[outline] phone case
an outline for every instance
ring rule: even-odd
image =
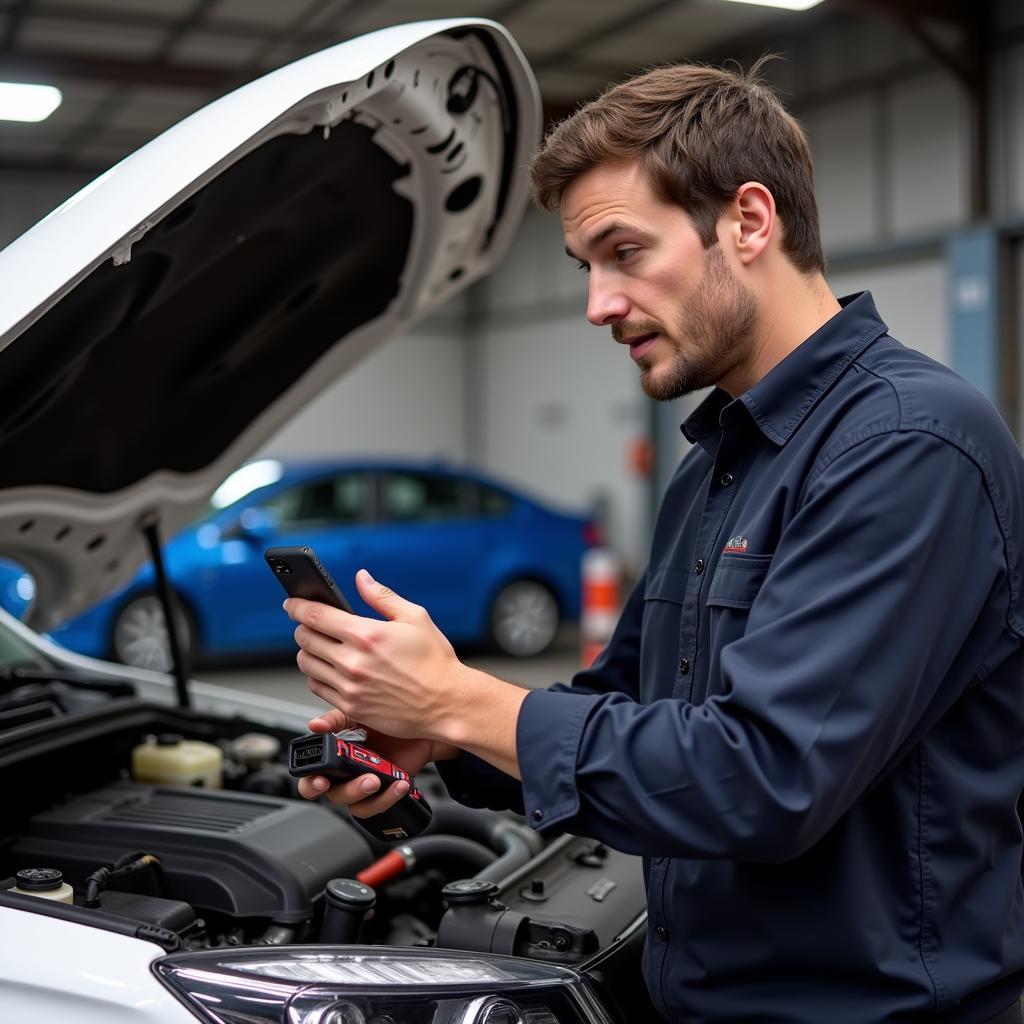
[[[267,548],[264,555],[269,567],[289,596],[302,598],[327,604],[348,612],[353,610],[329,573],[319,560],[312,548],[305,546]]]

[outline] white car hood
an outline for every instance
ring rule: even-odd
[[[541,119],[536,83],[519,49],[502,27],[478,18],[414,23],[383,30],[327,49],[252,82],[190,116],[99,177],[0,253],[0,553],[17,559],[35,576],[38,596],[29,621],[42,630],[85,608],[130,577],[148,554],[139,524],[156,517],[165,538],[194,518],[218,484],[310,399],[367,353],[495,266],[507,250],[528,197],[524,166],[539,138]]]

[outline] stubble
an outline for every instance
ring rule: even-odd
[[[718,244],[706,251],[702,278],[694,296],[680,311],[676,325],[676,347],[668,366],[655,375],[653,360],[642,358],[637,361],[641,371],[640,386],[648,396],[659,401],[669,401],[715,384],[729,374],[750,352],[759,307],[754,293],[737,279],[728,266]]]

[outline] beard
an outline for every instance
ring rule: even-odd
[[[677,341],[669,365],[656,375],[653,360],[642,358],[637,361],[641,372],[640,386],[649,397],[658,401],[669,401],[713,385],[724,377],[749,354],[758,311],[756,295],[737,279],[730,269],[719,247],[716,243],[705,254],[703,273],[694,295],[679,312],[675,333],[686,345],[686,352]],[[615,325],[629,327],[627,335],[661,330],[658,326]],[[661,335],[671,342],[671,336]]]

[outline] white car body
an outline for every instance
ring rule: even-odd
[[[528,196],[523,169],[540,135],[540,102],[532,73],[508,32],[490,21],[459,19],[397,26],[345,43],[273,72],[188,117],[90,184],[0,254],[0,554],[21,562],[37,581],[37,599],[25,624],[0,611],[0,781],[6,786],[4,872],[56,867],[78,886],[73,907],[0,887],[0,1021],[115,1023],[364,1021],[347,1000],[420,1000],[447,1002],[442,1017],[464,1023],[523,1019],[594,1024],[632,1015],[647,999],[638,967],[645,915],[639,860],[575,837],[543,838],[509,815],[434,803],[434,851],[477,847],[468,882],[471,903],[482,881],[505,899],[444,910],[430,871],[404,877],[415,898],[381,892],[399,910],[358,921],[355,933],[326,933],[329,887],[385,860],[357,825],[324,804],[297,800],[287,755],[272,754],[258,769],[236,757],[234,785],[201,790],[132,778],[132,752],[153,733],[191,733],[225,749],[255,730],[281,745],[307,729],[308,707],[210,685],[100,662],[64,650],[36,632],[80,611],[132,576],[148,552],[143,532],[156,523],[167,537],[198,514],[218,485],[294,413],[372,349],[496,266],[511,243]],[[109,887],[86,902],[87,879],[125,855],[153,890]],[[548,916],[522,881],[550,879]],[[264,768],[274,774],[270,788],[245,787]]]
[[[164,950],[151,942],[0,907],[0,932],[4,937],[0,959],[0,1008],[5,1021],[61,1021],[73,1024],[195,1024],[195,1016],[159,982],[150,969],[151,962],[164,955]]]
[[[118,283],[110,268],[130,268],[132,257],[170,224],[189,199],[271,141],[317,134],[325,140],[355,123],[372,130],[374,145],[410,170],[394,187],[413,212],[411,233],[395,295],[380,314],[342,334],[283,391],[255,413],[200,464],[182,473],[157,462],[125,474],[99,494],[88,480],[69,487],[56,480],[0,479],[0,552],[19,561],[35,578],[39,597],[28,621],[41,630],[74,615],[131,577],[147,554],[138,523],[155,516],[168,537],[194,518],[218,484],[315,395],[385,339],[393,337],[498,264],[512,240],[528,197],[522,169],[540,134],[540,107],[535,81],[517,45],[501,26],[477,19],[454,19],[396,26],[345,42],[275,71],[227,95],[181,121],[93,181],[0,253],[0,356],[29,362],[40,332],[75,298],[75,288],[103,287],[95,301],[102,316]],[[446,109],[452,77],[467,64],[481,69],[473,109],[453,117]],[[480,176],[480,192],[463,210],[447,210],[445,199],[458,183]],[[76,536],[103,536],[103,551],[117,550],[116,567],[103,555],[53,538],[66,529]],[[169,309],[183,340],[197,329],[192,316],[214,318],[217,310],[179,307]],[[135,340],[135,381],[146,380],[145,333]],[[72,369],[50,365],[45,370],[75,394]],[[45,393],[27,412],[30,427],[47,414]],[[229,282],[238,275],[227,258],[215,270]],[[234,239],[216,241],[241,249],[247,241],[243,223]],[[505,125],[502,105],[511,101],[516,106],[515,124]],[[282,253],[282,271],[304,254]],[[341,239],[338,251],[363,244],[361,239]],[[270,185],[265,191],[267,204],[282,200]],[[174,258],[183,265],[196,256],[187,252]]]

